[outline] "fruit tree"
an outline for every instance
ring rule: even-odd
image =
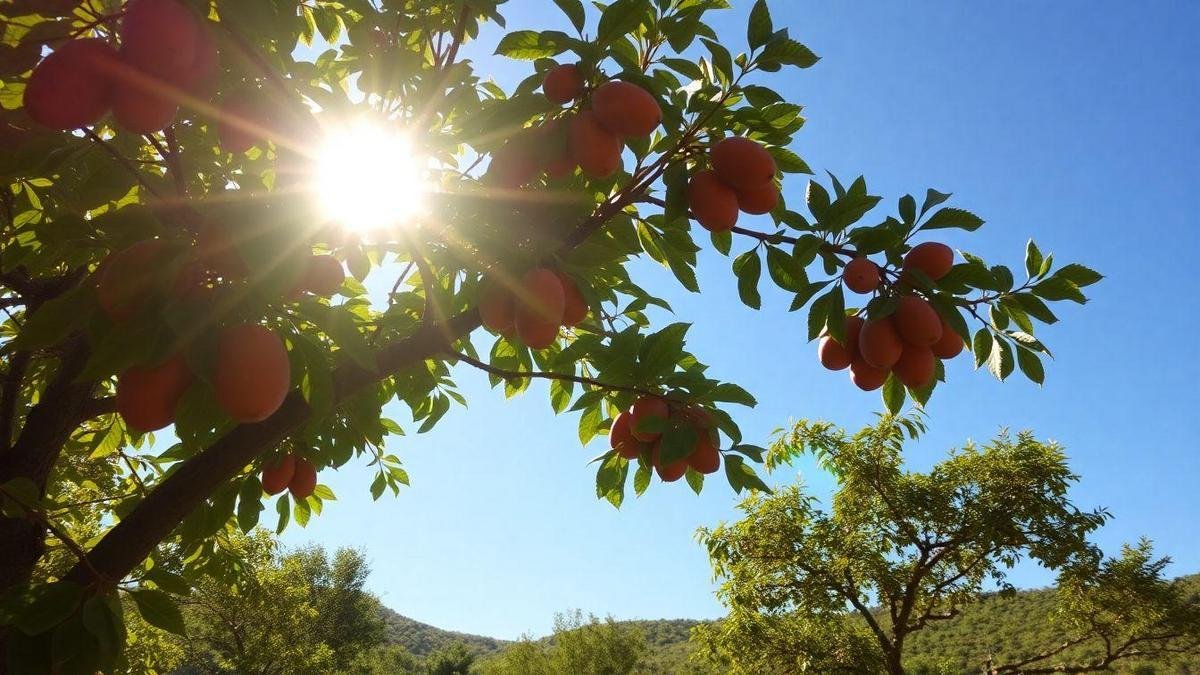
[[[320,483],[321,472],[358,460],[375,468],[374,497],[408,481],[398,458],[382,450],[386,436],[403,430],[380,412],[393,399],[409,407],[418,431],[428,431],[458,401],[452,367],[482,369],[511,396],[536,378],[547,379],[554,411],[578,415],[581,442],[608,432],[611,448],[595,459],[597,495],[620,506],[631,473],[634,493],[682,478],[695,490],[720,469],[734,490],[767,489],[752,470],[763,450],[743,442],[730,407],[755,403],[737,384],[716,380],[685,346],[687,324],[651,325],[648,307],[668,308],[627,273],[630,260],[647,255],[695,293],[697,252],[710,247],[732,258],[733,280],[744,303],[758,309],[762,276],[795,297],[789,310],[807,309],[806,333],[826,368],[849,369],[851,385],[832,377],[819,385],[879,389],[891,411],[945,388],[942,362],[967,350],[1001,380],[1017,369],[1040,383],[1046,351],[1033,326],[1057,320],[1047,302],[1086,300],[1081,289],[1100,277],[1080,264],[1058,265],[1030,242],[1022,275],[937,241],[943,228],[978,229],[984,222],[937,190],[899,198],[894,215],[879,215],[865,180],[817,179],[790,146],[805,120],[770,84],[819,60],[788,29],[774,26],[765,1],[752,4],[746,34],[718,35],[705,20],[727,0],[553,0],[573,30],[510,30],[499,40],[495,58],[526,61],[528,76],[508,92],[459,52],[487,23],[504,27],[500,0],[11,0],[0,7],[0,176],[2,359],[0,390],[0,649],[13,667],[87,673],[119,662],[123,640],[122,602],[168,630],[182,625],[168,595],[229,567],[222,532],[254,528],[271,494],[280,529],[293,519],[303,524],[334,495]],[[371,303],[362,282],[371,274],[395,277],[385,302]]]

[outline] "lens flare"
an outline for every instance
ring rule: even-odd
[[[375,124],[361,123],[330,131],[323,141],[317,154],[314,187],[325,217],[355,231],[365,232],[398,226],[410,221],[423,209],[427,192],[426,163],[415,151],[411,139],[404,135]]]

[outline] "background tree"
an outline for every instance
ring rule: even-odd
[[[611,617],[602,622],[593,615],[585,619],[580,610],[555,616],[553,635],[547,639],[536,641],[527,638],[507,647],[499,654],[480,662],[479,672],[489,675],[549,675],[555,673],[578,673],[582,675],[625,675],[633,671],[647,651],[646,637],[635,627],[616,623]]]
[[[741,54],[704,20],[726,0],[617,0],[590,12],[577,0],[557,0],[574,32],[512,30],[496,46],[499,55],[533,62],[531,75],[507,93],[458,54],[486,21],[503,24],[499,1],[237,0],[18,0],[4,3],[0,59],[0,178],[0,295],[3,374],[0,390],[0,650],[14,669],[89,671],[118,662],[125,634],[121,595],[127,595],[149,623],[171,629],[183,627],[167,587],[198,584],[224,555],[229,527],[252,531],[272,494],[278,529],[318,514],[332,495],[317,472],[358,460],[375,466],[374,497],[407,483],[400,459],[381,450],[386,436],[403,430],[380,411],[393,398],[409,406],[417,431],[429,431],[460,396],[451,377],[452,365],[483,369],[509,396],[547,378],[554,410],[577,412],[582,443],[613,428],[610,450],[597,459],[597,495],[619,506],[630,478],[640,495],[656,473],[666,482],[683,478],[695,490],[722,465],[733,489],[765,488],[751,467],[762,451],[745,443],[727,405],[754,405],[750,393],[713,377],[685,346],[686,324],[651,327],[647,308],[666,305],[635,283],[626,265],[642,254],[668,267],[685,287],[697,292],[695,252],[704,244],[730,255],[740,298],[758,308],[763,272],[808,311],[808,338],[827,333],[819,358],[898,410],[907,396],[923,403],[944,376],[939,362],[969,348],[1001,380],[1018,368],[1036,382],[1045,377],[1033,325],[1057,320],[1046,301],[1084,301],[1083,288],[1101,277],[1083,265],[1060,265],[1029,243],[1024,276],[932,240],[940,228],[978,229],[984,221],[935,190],[898,199],[894,215],[867,215],[882,203],[862,179],[809,181],[803,206],[779,195],[781,176],[811,171],[789,147],[805,120],[768,85],[777,71],[814,66],[817,56],[773,22],[765,2],[754,3]],[[372,306],[362,282],[373,272],[396,275],[385,305]],[[482,356],[471,336],[484,324],[498,336]],[[763,231],[736,225],[739,212],[768,215]],[[312,61],[295,58],[296,45],[330,45]],[[88,507],[75,506],[80,490],[100,493]],[[74,559],[63,571],[47,541]],[[169,427],[178,443],[155,442],[153,433]],[[96,532],[78,529],[78,507]]]
[[[984,446],[968,445],[923,474],[903,470],[901,446],[923,430],[919,419],[886,418],[850,437],[829,424],[801,422],[771,447],[768,464],[783,462],[810,451],[840,482],[827,512],[800,487],[792,486],[769,496],[754,495],[741,504],[746,519],[701,533],[717,575],[724,580],[717,595],[731,608],[731,620],[697,632],[711,656],[727,661],[738,672],[761,672],[760,660],[770,654],[774,669],[783,673],[801,666],[864,671],[880,667],[890,673],[905,673],[904,655],[910,636],[936,623],[954,620],[965,606],[979,601],[990,585],[1005,587],[1005,570],[1025,557],[1060,573],[1059,608],[1068,642],[994,672],[1081,672],[1103,668],[1140,646],[1142,655],[1194,648],[1197,605],[1161,579],[1162,561],[1151,561],[1148,544],[1127,551],[1121,561],[1102,561],[1086,536],[1108,519],[1105,511],[1082,512],[1071,503],[1067,491],[1075,480],[1058,445],[1037,441],[1031,433],[1003,434]],[[850,611],[872,636],[873,650],[843,635],[844,644],[829,645],[828,625],[843,619]],[[1103,662],[1039,665],[1088,640],[1106,644]],[[792,647],[774,654],[751,647],[765,642]]]
[[[466,645],[462,642],[454,642],[437,649],[426,657],[423,666],[423,672],[429,675],[467,675],[471,670],[477,658],[475,653]]]

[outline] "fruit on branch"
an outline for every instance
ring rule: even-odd
[[[661,441],[654,443],[652,454],[652,463],[656,472],[662,481],[667,482],[674,482],[683,476],[689,467],[687,458],[681,458],[668,464],[664,464],[660,461]]]
[[[527,132],[523,132],[493,153],[492,158],[484,177],[486,183],[503,189],[514,190],[528,184],[536,178],[541,168],[524,137]]]
[[[534,349],[544,349],[554,342],[557,338],[565,310],[566,296],[562,283],[556,273],[546,268],[534,268],[524,275],[516,292],[515,305],[515,325],[517,336],[527,346]]]
[[[597,88],[592,94],[591,101],[592,110],[601,125],[616,135],[627,138],[638,138],[650,135],[661,123],[662,113],[659,103],[651,94],[638,85],[618,80],[612,80]]]
[[[543,82],[543,91],[546,97],[552,102],[561,105],[578,98],[583,92],[585,85],[585,79],[582,71],[577,64],[563,64],[551,68],[547,73]]]
[[[632,461],[637,459],[642,453],[644,446],[632,434],[632,414],[628,411],[620,412],[614,419],[609,434],[610,447],[615,450],[619,456]]]
[[[551,178],[564,178],[573,174],[577,164],[570,152],[567,135],[568,125],[560,118],[546,120],[537,130],[537,145],[541,160],[542,167]]]
[[[741,211],[751,215],[760,215],[770,213],[779,204],[779,190],[772,181],[759,187],[740,190],[736,192],[738,207]]]
[[[712,167],[723,182],[738,191],[761,189],[772,181],[776,172],[776,164],[772,156],[761,144],[744,137],[733,136],[725,138],[712,147],[710,154]]]
[[[912,389],[919,389],[931,383],[934,377],[936,366],[936,359],[932,351],[929,347],[906,344],[900,358],[892,368],[892,373],[906,386]]]
[[[200,28],[197,19],[188,8],[176,0],[130,0],[125,7],[125,13],[120,29],[122,58],[128,63],[145,73],[153,74],[170,82],[181,82],[192,72],[197,60],[197,46],[201,43]]]
[[[658,440],[662,434],[661,430],[670,415],[670,410],[667,402],[656,396],[642,396],[635,401],[631,409],[632,434],[638,441],[649,442]],[[648,430],[643,428],[643,424],[652,420],[658,421],[653,425],[659,430]]]
[[[688,457],[686,461],[691,468],[702,474],[712,474],[720,468],[721,454],[714,440],[714,432],[710,429],[699,428],[695,428],[699,437],[692,452]]]
[[[845,265],[842,276],[843,282],[848,289],[856,293],[862,294],[871,293],[879,287],[880,281],[880,271],[877,265],[866,257],[856,257]]]
[[[859,353],[865,362],[877,368],[890,369],[900,357],[903,347],[903,343],[891,317],[885,317],[880,319],[866,321],[859,334]]]
[[[43,126],[57,130],[70,130],[92,125],[101,119],[110,108],[112,101],[113,76],[119,65],[119,55],[105,40],[97,38],[69,40],[40,62],[33,70],[23,94],[23,105],[30,118]]]
[[[587,176],[594,179],[601,179],[613,175],[621,165],[622,142],[618,136],[601,125],[592,111],[582,111],[568,122],[568,147],[573,161],[580,166]]]
[[[264,466],[261,478],[262,487],[267,494],[276,495],[287,489],[295,474],[297,459],[294,455],[289,453]]]
[[[218,404],[231,418],[240,423],[250,423],[262,421],[278,410],[290,388],[290,366],[287,351],[281,339],[269,329],[256,324],[242,324],[225,328],[219,335],[213,384]]]
[[[165,361],[153,366],[134,366],[124,371],[118,376],[116,392],[116,408],[128,428],[141,432],[160,430],[174,422],[176,406],[192,382],[192,375],[182,354],[176,353]]]
[[[288,484],[288,489],[294,499],[299,500],[307,499],[314,492],[317,482],[317,470],[314,464],[305,458],[296,458],[293,476]]]
[[[715,172],[708,170],[702,170],[693,175],[689,181],[687,189],[687,197],[690,210],[702,227],[711,232],[725,232],[734,227],[738,218],[738,199],[736,193],[717,177]]]
[[[270,123],[268,115],[261,109],[261,104],[248,93],[233,94],[221,102],[218,123],[218,140],[223,151],[235,154],[240,154],[265,141]]]
[[[952,269],[954,262],[954,251],[948,246],[938,242],[924,242],[914,247],[904,255],[903,270],[918,270],[931,280],[935,282],[944,277]]]
[[[481,282],[479,293],[479,309],[481,320],[484,326],[491,331],[503,334],[509,333],[514,326],[515,314],[513,294],[496,275],[488,274]]]
[[[330,255],[312,255],[305,261],[298,285],[300,289],[321,297],[332,297],[341,289],[346,277],[345,272],[340,262],[334,257]]]
[[[112,97],[112,108],[115,121],[125,130],[138,134],[149,134],[158,132],[172,123],[178,111],[178,105],[169,93],[162,91],[161,86],[135,77],[120,78],[114,87]]]
[[[179,80],[179,85],[186,93],[201,99],[209,99],[215,92],[215,87],[220,69],[220,56],[211,31],[205,22],[201,21],[198,25],[195,57],[192,65]]]
[[[818,354],[821,364],[827,369],[836,371],[847,368],[855,358],[855,353],[839,342],[830,335],[826,335],[819,341]]]
[[[121,322],[128,320],[137,314],[153,293],[158,274],[162,271],[163,259],[167,246],[163,240],[153,239],[139,242],[109,256],[99,273],[96,287],[99,303],[104,312],[114,321]]]
[[[562,321],[562,325],[568,327],[574,327],[583,322],[589,311],[588,305],[577,284],[571,277],[560,271],[556,272],[564,291],[564,309]]]
[[[849,372],[851,381],[863,391],[872,391],[880,388],[885,383],[890,372],[888,368],[880,368],[872,365],[860,356],[851,363]]]
[[[944,359],[949,359],[954,358],[962,352],[965,346],[963,339],[956,331],[943,321],[941,337],[931,347],[933,354],[939,358]]]
[[[914,295],[906,295],[899,298],[899,305],[893,316],[895,326],[903,341],[914,346],[930,346],[936,343],[942,336],[942,320],[930,303],[924,299]]]

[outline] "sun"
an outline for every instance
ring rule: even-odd
[[[423,209],[428,190],[425,161],[417,154],[409,137],[380,125],[360,122],[328,131],[315,156],[314,189],[325,217],[355,231],[366,232],[402,225],[412,220]]]

